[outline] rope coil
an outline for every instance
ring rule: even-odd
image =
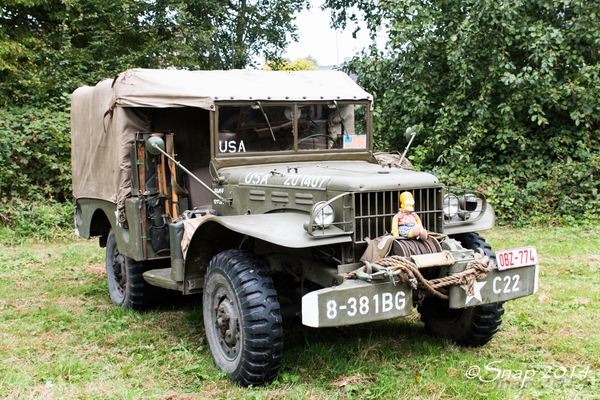
[[[476,252],[473,260],[468,263],[464,271],[456,274],[440,278],[429,280],[423,277],[419,269],[414,263],[407,259],[399,256],[392,256],[378,260],[377,263],[364,262],[364,266],[346,275],[343,280],[352,279],[359,279],[367,281],[389,279],[395,286],[398,281],[402,284],[409,283],[413,290],[422,289],[428,290],[439,298],[446,300],[449,298],[447,294],[439,290],[451,285],[465,285],[467,294],[471,297],[474,293],[474,285],[477,280],[484,279],[492,269],[489,265],[490,260],[488,256],[483,256]]]

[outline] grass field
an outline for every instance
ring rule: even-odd
[[[0,254],[0,398],[17,399],[73,398],[90,399],[226,399],[422,398],[427,399],[465,398],[510,398],[600,398],[600,228],[499,228],[482,233],[496,250],[531,245],[537,246],[540,262],[540,287],[535,295],[505,303],[504,321],[497,336],[485,347],[464,349],[444,340],[427,336],[416,312],[409,318],[336,329],[317,330],[290,323],[285,324],[283,364],[276,382],[264,387],[243,389],[232,383],[214,367],[204,337],[200,299],[194,298],[173,301],[163,308],[141,313],[116,309],[110,301],[104,271],[104,255],[95,242],[76,239],[53,243],[4,244]]]

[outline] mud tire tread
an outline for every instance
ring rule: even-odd
[[[228,372],[230,379],[244,386],[265,384],[274,380],[280,368],[283,352],[283,329],[280,308],[273,282],[260,258],[249,251],[237,250],[227,250],[218,254],[210,261],[206,274],[204,290],[204,321],[206,331],[213,330],[215,321],[211,301],[215,288],[211,282],[211,276],[216,274],[230,283],[232,290],[235,294],[240,308],[239,312],[242,317],[241,331],[244,339],[240,345],[239,360],[233,369]],[[220,369],[225,370],[222,365],[223,357],[218,353],[222,351],[214,336],[207,334],[208,340],[215,363]]]
[[[421,315],[421,319],[428,333],[434,336],[446,338],[466,347],[479,347],[488,343],[499,330],[504,312],[503,303],[486,304],[470,308],[457,310],[449,309],[447,300],[436,298],[429,298],[418,309]],[[495,254],[483,237],[476,233],[466,233],[452,237],[460,242],[464,248],[475,250],[479,248],[483,250],[484,254],[495,260]]]

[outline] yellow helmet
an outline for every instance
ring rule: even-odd
[[[406,192],[401,193],[399,197],[401,209],[403,212],[406,211],[410,212],[414,211],[414,205],[415,203],[413,197],[411,193],[406,191]]]

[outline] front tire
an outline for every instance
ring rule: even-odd
[[[417,308],[421,316],[421,320],[425,325],[426,330],[432,335],[449,339],[463,346],[479,347],[488,343],[498,330],[502,322],[502,317],[504,310],[501,303],[492,303],[464,309],[450,309],[447,301],[436,297],[429,297]],[[485,239],[476,233],[467,233],[452,237],[459,241],[464,248],[474,250],[480,250],[491,259],[495,261],[495,254]]]
[[[252,253],[242,250],[227,250],[213,257],[208,267],[204,284],[203,303],[204,324],[207,338],[213,359],[218,368],[229,374],[230,379],[245,386],[266,384],[276,377],[281,364],[283,344],[283,331],[279,305],[273,283],[260,259]]]
[[[493,337],[498,330],[502,321],[501,317],[504,311],[501,303],[495,303],[487,304],[465,309],[450,309],[448,306],[448,301],[436,297],[427,299],[418,309],[421,315],[421,320],[425,325],[427,332],[434,336],[448,339],[453,341],[460,345],[467,347],[479,347],[488,343]]]
[[[492,250],[491,245],[487,243],[483,237],[476,233],[472,232],[473,233],[468,233],[456,235],[452,237],[454,239],[460,242],[463,248],[467,249],[476,250],[481,249],[484,255],[495,261],[496,259],[496,255]]]
[[[110,230],[107,240],[106,251],[106,272],[109,292],[112,302],[117,306],[127,309],[142,310],[151,305],[151,287],[144,279],[142,275],[144,271],[144,263],[136,261],[120,253],[117,244],[114,232]]]

